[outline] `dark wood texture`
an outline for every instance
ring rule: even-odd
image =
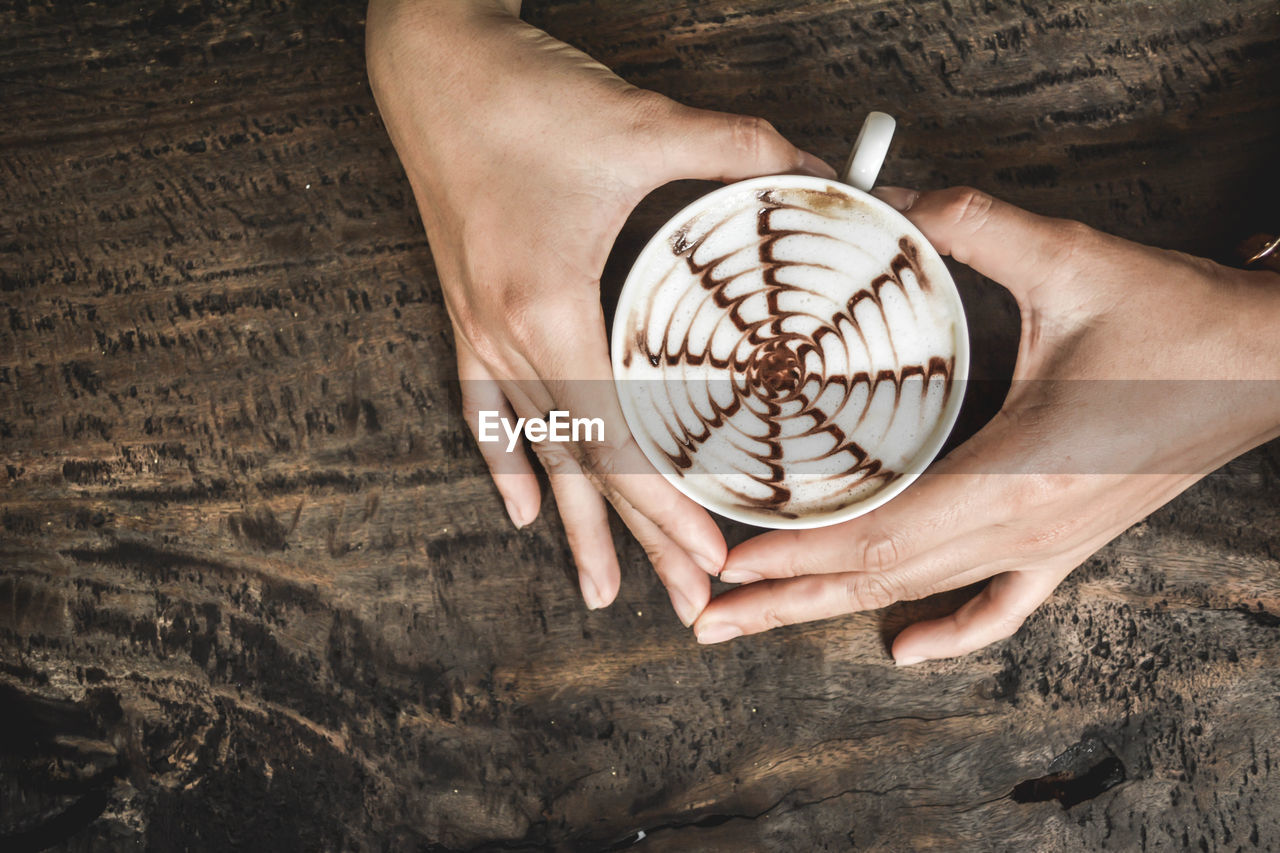
[[[701,649],[676,620],[637,546],[617,528],[625,585],[614,607],[590,614],[579,604],[562,529],[550,505],[528,531],[512,530],[458,412],[447,320],[409,189],[375,111],[363,71],[363,6],[271,2],[17,3],[0,8],[0,449],[0,849],[211,849],[619,849],[644,831],[638,850],[1280,850],[1280,449],[1265,446],[1230,464],[1092,558],[1012,640],[961,660],[896,671],[883,643],[901,624],[950,602],[923,602]],[[1280,20],[1274,0],[730,2],[624,1],[529,4],[528,17],[637,82],[697,105],[765,115],[797,142],[837,162],[866,109],[887,108],[902,120],[886,181],[926,187],[963,182],[1136,239],[1226,259],[1241,239],[1280,227]],[[986,376],[1008,368],[1012,305],[996,288],[965,278]],[[678,186],[645,203],[620,241],[619,266],[680,198],[698,189]]]

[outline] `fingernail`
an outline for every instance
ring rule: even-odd
[[[701,644],[713,644],[723,642],[743,635],[742,630],[737,626],[730,624],[717,624],[704,627],[696,636],[697,642]]]
[[[758,581],[763,579],[762,575],[755,572],[743,569],[733,568],[722,571],[719,577],[721,581],[728,583],[740,584]]]
[[[709,575],[715,576],[719,574],[723,566],[723,561],[717,561],[703,554],[695,553],[691,555],[696,565]]]
[[[911,655],[896,659],[895,660],[895,665],[901,667],[909,666],[917,664],[927,659],[922,656]]]
[[[885,186],[872,189],[870,193],[900,212],[905,212],[911,208],[921,195],[919,191],[898,187]]]
[[[801,151],[801,159],[800,170],[817,177],[829,179],[836,179],[836,174],[834,168],[818,157],[806,151]]]
[[[592,579],[587,574],[580,574],[579,579],[581,591],[583,596],[584,602],[589,610],[595,610],[600,609],[606,605]]]
[[[694,605],[680,590],[672,590],[670,595],[673,606],[678,616],[686,628],[693,624],[701,613],[701,609]]]
[[[508,499],[504,499],[504,503],[509,517],[516,528],[520,529],[529,524],[532,519],[528,518],[527,513],[523,511],[520,507]]]

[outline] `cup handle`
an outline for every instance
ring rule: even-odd
[[[874,184],[888,151],[896,125],[894,118],[886,113],[874,111],[868,114],[864,122],[840,177],[843,182],[865,192],[869,191]]]

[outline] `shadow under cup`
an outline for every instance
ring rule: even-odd
[[[838,182],[803,176],[770,176],[729,185],[700,198],[668,221],[642,250],[623,287],[614,318],[612,360],[616,389],[629,430],[651,464],[682,492],[706,508],[731,519],[763,527],[802,528],[833,524],[868,512],[903,491],[937,455],[956,420],[968,371],[969,345],[963,309],[955,285],[937,252],[911,223],[879,199]]]

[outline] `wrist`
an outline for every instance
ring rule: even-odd
[[[1238,272],[1232,281],[1230,308],[1235,328],[1228,333],[1231,346],[1226,350],[1236,366],[1232,373],[1248,384],[1249,392],[1238,396],[1248,404],[1238,414],[1246,427],[1242,432],[1248,439],[1251,447],[1280,436],[1280,336],[1276,335],[1276,329],[1280,328],[1280,274],[1262,271]]]
[[[1228,304],[1234,323],[1232,338],[1232,349],[1241,376],[1247,378],[1273,380],[1280,386],[1280,338],[1274,331],[1280,327],[1280,274],[1264,271],[1233,271]]]

